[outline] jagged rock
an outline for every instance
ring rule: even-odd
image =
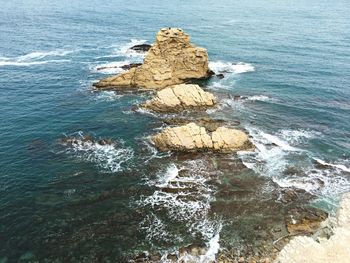
[[[147,52],[152,46],[148,44],[138,44],[140,45],[136,45],[130,48],[130,49],[135,51],[139,53]]]
[[[189,84],[181,84],[177,85],[171,86],[157,92],[156,97],[142,105],[142,107],[155,111],[160,112],[169,112],[180,111],[185,109],[196,108],[204,108],[212,106],[217,102],[215,98],[210,92],[206,92],[197,85]]]
[[[185,126],[169,127],[151,138],[156,147],[163,151],[170,150],[189,152],[194,151],[207,151],[209,150],[221,152],[228,152],[252,149],[253,147],[252,143],[250,142],[247,134],[240,130],[224,127],[220,127],[211,133],[204,128],[199,126],[194,123],[190,123]]]
[[[114,87],[116,88],[131,87],[135,87],[151,89],[157,89],[166,87],[172,85],[183,83],[187,80],[192,79],[198,79],[207,78],[212,74],[208,67],[208,55],[206,49],[194,46],[190,43],[190,36],[180,29],[174,28],[166,28],[160,30],[157,34],[156,41],[149,50],[146,55],[142,65],[115,76],[104,79],[94,84],[94,86],[101,89]]]

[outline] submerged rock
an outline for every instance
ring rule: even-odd
[[[170,127],[166,128],[165,130],[154,136],[151,139],[158,149],[165,151],[169,150],[189,152],[194,151],[207,151],[209,150],[221,152],[230,152],[242,150],[248,150],[253,148],[253,146],[249,139],[247,134],[240,130],[230,128],[222,127],[217,128],[216,130],[210,133],[203,127],[199,126],[194,123],[190,123],[184,126]]]
[[[185,109],[196,108],[204,108],[212,106],[217,102],[213,94],[206,92],[197,85],[191,84],[181,84],[168,87],[157,92],[156,97],[142,105],[142,107],[155,111],[160,112],[169,112],[180,111]]]
[[[182,30],[177,28],[163,28],[157,34],[156,41],[149,50],[146,55],[143,64],[118,75],[106,78],[94,84],[94,86],[101,89],[115,87],[115,88],[132,87],[137,87],[151,89],[157,89],[166,87],[172,85],[183,83],[187,80],[192,79],[198,79],[207,78],[212,74],[208,67],[208,55],[206,49],[195,46],[189,43],[191,37]]]

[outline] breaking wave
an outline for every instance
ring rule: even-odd
[[[273,135],[264,132],[254,128],[248,127],[247,129],[256,148],[255,152],[239,152],[240,157],[246,166],[262,176],[268,176],[279,186],[283,188],[289,188],[291,187],[301,189],[321,198],[329,200],[330,204],[335,206],[334,202],[339,194],[350,191],[350,178],[349,176],[350,170],[349,166],[339,162],[331,163],[312,157],[312,154],[305,150],[298,148],[298,144],[303,143],[321,134],[315,131],[295,130],[282,130]]]
[[[126,60],[124,61],[113,62],[101,64],[94,66],[90,67],[90,70],[95,73],[108,74],[117,74],[123,72],[124,70],[122,67],[122,66],[130,64],[130,62]]]
[[[316,137],[322,136],[321,132],[306,130],[301,129],[297,130],[293,130],[285,129],[279,132],[279,134],[282,138],[290,143],[294,144],[299,143],[312,139]]]
[[[111,172],[117,172],[123,170],[123,166],[131,159],[133,158],[134,153],[132,149],[123,145],[123,142],[113,142],[109,140],[95,140],[91,139],[86,136],[81,132],[77,132],[72,136],[66,137],[66,139],[62,140],[61,144],[66,147],[65,153],[72,155],[82,160],[93,163],[100,167],[106,171]]]
[[[256,71],[253,65],[251,64],[242,62],[234,63],[222,61],[211,61],[213,62],[209,62],[209,68],[218,74],[219,73],[231,73],[238,74]]]
[[[183,262],[191,262],[196,258],[195,262],[209,262],[214,259],[219,249],[219,233],[221,229],[221,223],[216,220],[211,220],[208,216],[212,194],[214,191],[213,187],[207,182],[210,178],[205,161],[201,160],[191,160],[178,165],[174,163],[169,164],[165,171],[159,172],[156,178],[147,180],[147,184],[155,187],[155,191],[152,195],[141,198],[137,203],[139,207],[145,208],[148,214],[140,225],[140,228],[146,233],[146,237],[149,241],[156,242],[182,242],[185,237],[189,233],[194,237],[200,235],[207,246],[206,253],[200,256],[194,256],[186,253],[178,259]],[[178,232],[172,225],[181,223],[185,225],[185,233]]]
[[[112,46],[114,47],[114,53],[115,55],[127,57],[135,59],[140,59],[144,58],[145,53],[136,52],[135,50],[129,49],[132,47],[136,45],[144,44],[148,41],[147,40],[131,39],[130,42],[120,45],[116,46]]]
[[[28,54],[10,58],[8,57],[0,57],[0,66],[27,66],[44,64],[51,63],[57,63],[70,61],[71,60],[63,59],[58,59],[58,57],[63,57],[71,53],[73,53],[73,51],[63,50],[55,50],[53,51],[39,52],[39,51],[28,53]],[[49,57],[53,59],[45,60],[41,60],[45,58],[46,58]]]
[[[94,98],[95,100],[100,101],[116,101],[123,97],[123,95],[122,94],[118,94],[114,91],[100,91],[95,94],[97,94]]]

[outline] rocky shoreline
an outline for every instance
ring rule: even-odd
[[[152,90],[155,94],[153,98],[139,105],[140,108],[161,114],[166,113],[199,112],[215,107],[218,102],[218,98],[198,85],[188,83],[193,80],[209,79],[215,73],[209,69],[208,52],[203,48],[197,47],[190,43],[190,37],[183,30],[175,28],[164,28],[157,33],[156,42],[152,45],[143,45],[132,47],[137,52],[147,52],[143,64],[125,65],[123,69],[127,71],[101,80],[93,85],[97,90],[114,89],[119,91],[134,90]],[[239,125],[239,121],[234,124],[221,120],[200,117],[191,119],[180,117],[163,120],[167,127],[158,133],[150,136],[150,141],[159,151],[169,151],[187,154],[202,154],[206,152],[225,154],[240,151],[254,151],[254,146],[247,133],[242,129],[231,127]],[[311,247],[316,247],[309,238],[294,239],[290,241],[294,236],[301,235],[315,235],[323,225],[328,215],[319,209],[296,205],[295,196],[297,195],[295,189],[287,189],[282,195],[286,203],[295,205],[284,207],[280,204],[279,209],[285,213],[284,225],[273,229],[267,243],[258,248],[246,248],[246,254],[225,247],[216,255],[216,259],[204,262],[271,262],[276,258],[277,262],[306,262],[301,259],[297,261],[290,261],[296,257],[292,252],[303,250],[304,242],[307,239]],[[198,260],[203,259],[210,248],[199,245],[190,245],[181,249],[178,253],[166,256],[166,258],[159,254],[148,255],[143,254],[129,260],[129,262],[171,262],[198,262]],[[224,74],[218,74],[217,78],[223,78]],[[184,256],[188,256],[189,261],[184,261]],[[215,209],[221,209],[218,205]],[[350,214],[349,208],[346,212]],[[240,97],[236,99],[245,99]],[[287,246],[283,248],[289,242]]]

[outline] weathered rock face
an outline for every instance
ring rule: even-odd
[[[204,127],[199,126],[194,123],[190,123],[186,125],[168,128],[151,138],[156,147],[162,150],[171,150],[188,152],[195,151],[204,151],[209,150],[221,152],[228,152],[252,149],[253,145],[249,140],[247,134],[242,131],[224,127],[220,127],[211,133],[207,131]]]
[[[174,28],[168,29],[161,29],[156,36],[156,41],[149,50],[144,59],[144,64],[136,68],[132,68],[126,72],[102,80],[94,84],[97,88],[124,87],[137,87],[151,89],[163,88],[168,86],[182,83],[189,79],[197,79],[206,78],[210,75],[210,71],[208,67],[208,55],[206,49],[194,46],[190,43],[190,36],[180,29]]]
[[[150,109],[154,111],[163,112],[174,112],[192,108],[204,108],[212,106],[217,102],[215,98],[210,92],[206,92],[197,85],[187,84],[181,84],[168,87],[157,92],[156,97],[142,105],[142,107]]]

